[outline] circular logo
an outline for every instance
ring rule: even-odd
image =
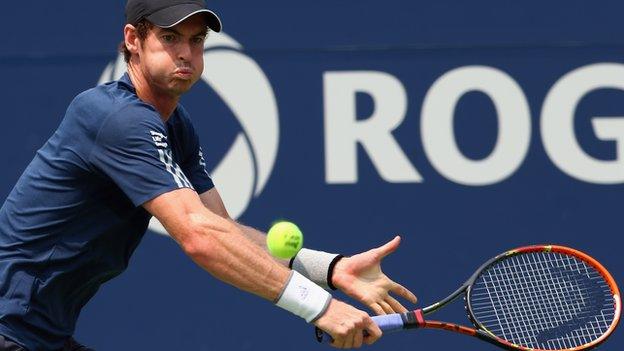
[[[242,52],[242,46],[227,34],[211,32],[204,46],[205,68],[201,79],[211,87],[230,109],[243,129],[234,139],[232,145],[215,168],[210,172],[214,181],[217,186],[230,215],[234,218],[241,216],[248,207],[253,198],[260,195],[270,177],[276,159],[279,140],[279,124],[277,104],[270,82],[262,70],[255,61]],[[126,64],[121,53],[115,62],[108,63],[97,84],[102,84],[120,78],[126,71]],[[150,224],[150,230],[167,235],[162,225],[154,218]],[[202,136],[202,130],[197,132]]]

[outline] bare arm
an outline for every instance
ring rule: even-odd
[[[410,291],[401,285],[393,281],[384,274],[381,269],[381,261],[384,257],[398,249],[400,238],[396,238],[385,245],[354,256],[341,259],[334,268],[332,278],[333,285],[350,296],[363,303],[377,314],[382,314],[408,311],[405,307],[390,294],[391,293],[402,297],[413,303],[416,303],[416,296]],[[217,190],[213,188],[201,195],[202,202],[207,207],[224,217],[229,217]],[[266,251],[265,234],[241,224],[237,224],[247,238]],[[273,259],[288,268],[289,260]]]
[[[210,210],[224,218],[232,220],[231,219],[225,207],[221,197],[217,189],[213,188],[199,195],[202,203]],[[238,227],[246,238],[268,253],[268,250],[266,246],[266,234],[256,229],[237,222],[235,222]],[[283,266],[288,268],[289,261],[273,257],[272,258]]]
[[[162,224],[183,249],[196,263],[219,279],[244,290],[260,296],[268,300],[273,301],[278,297],[290,273],[286,268],[278,264],[263,250],[257,245],[251,242],[234,222],[214,213],[207,208],[193,190],[187,189],[179,189],[162,195],[144,204],[145,208],[160,220]]]
[[[239,226],[228,217],[222,202],[205,205],[197,194],[192,189],[179,189],[161,195],[147,202],[143,206],[160,221],[169,233],[195,262],[218,279],[274,302],[283,290],[291,271],[275,261],[260,247],[245,236]],[[326,311],[313,323],[334,337],[333,346],[340,348],[358,347],[364,342],[372,345],[381,335],[381,331],[366,313],[333,298]],[[217,205],[217,214],[209,210]],[[214,196],[207,201],[215,200]],[[364,337],[364,329],[368,336]]]

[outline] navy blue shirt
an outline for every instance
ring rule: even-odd
[[[96,292],[101,284],[122,272],[127,266],[130,257],[146,231],[151,216],[141,205],[163,193],[186,187],[201,193],[213,188],[213,184],[205,169],[198,137],[185,110],[179,105],[167,122],[163,122],[154,107],[139,100],[127,75],[118,81],[99,86],[78,95],[70,105],[60,126],[39,151],[21,176],[0,210],[0,333],[32,351],[60,349],[72,334],[81,309]]]

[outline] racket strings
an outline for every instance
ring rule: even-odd
[[[602,336],[609,328],[615,317],[615,311],[611,290],[600,273],[580,259],[557,253],[527,253],[506,258],[491,266],[482,273],[472,286],[470,298],[472,312],[476,320],[490,332],[510,342],[527,347],[553,350],[570,348],[586,344]]]

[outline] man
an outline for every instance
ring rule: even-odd
[[[399,246],[399,237],[382,247],[348,258],[304,248],[291,263],[294,270],[287,269],[288,262],[278,262],[266,253],[263,233],[231,220],[219,195],[205,169],[199,141],[187,114],[178,99],[197,82],[203,69],[203,44],[209,30],[221,31],[220,19],[205,7],[203,0],[128,0],[123,44],[129,73],[119,80],[84,92],[74,99],[58,129],[41,149],[19,179],[0,211],[0,351],[37,350],[89,350],[73,340],[72,336],[80,310],[96,292],[101,284],[122,272],[147,228],[150,217],[155,215],[182,248],[196,263],[221,280],[271,301],[331,334],[337,348],[359,347],[364,343],[374,343],[382,333],[366,313],[335,299],[318,284],[340,289],[380,314],[405,311],[404,307],[388,293],[392,292],[415,302],[415,296],[405,288],[387,278],[380,270],[380,260]]]

